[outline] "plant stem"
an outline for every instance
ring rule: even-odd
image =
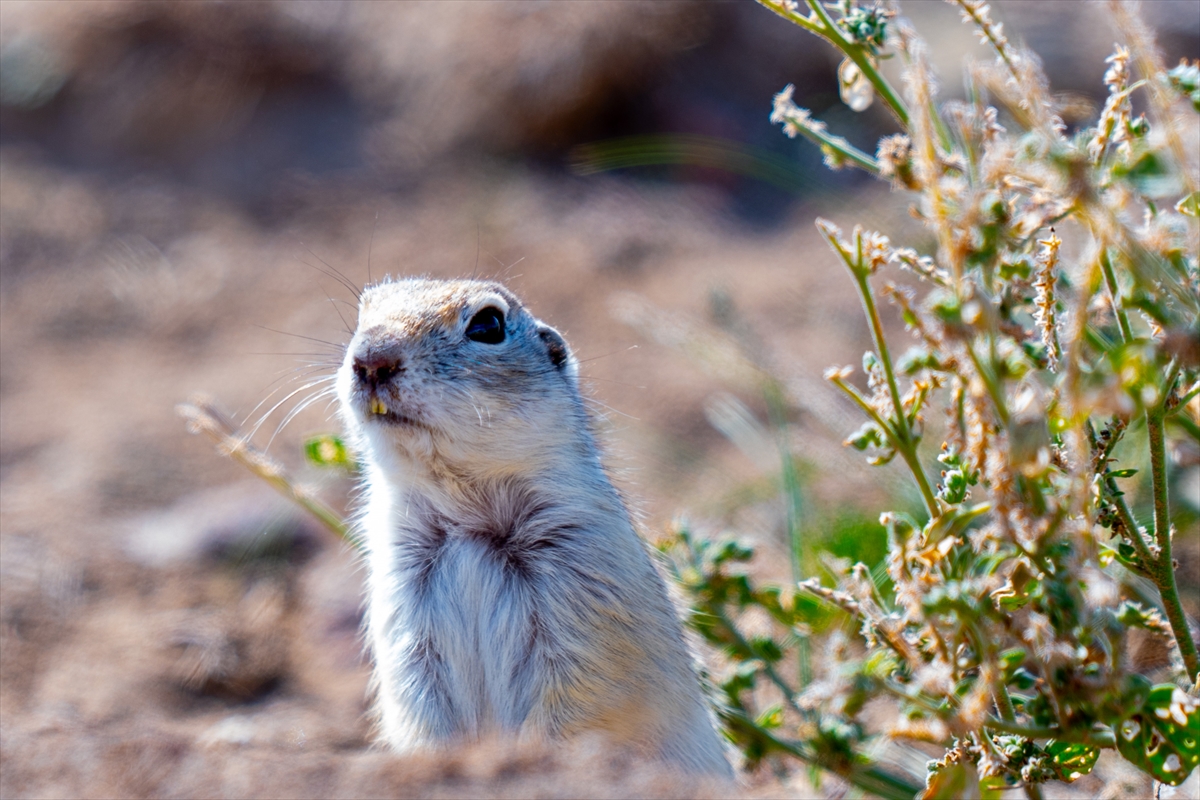
[[[753,730],[754,734],[767,742],[773,747],[808,763],[835,773],[857,787],[887,800],[912,800],[924,787],[875,766],[852,764],[839,767],[832,766],[829,761],[800,742],[780,738],[770,731],[759,726],[740,712],[728,709],[721,712],[726,719]]]
[[[983,382],[993,403],[1001,423],[1007,425],[1009,416],[1003,394],[990,369],[985,369],[971,343],[967,341],[964,346],[976,371]]]
[[[785,703],[794,711],[799,714],[803,714],[795,701],[795,692],[782,678],[770,663],[764,660],[760,659],[764,673],[777,687],[782,693]],[[738,647],[753,656],[753,649],[732,621],[724,613],[721,609],[713,607],[706,610],[719,620],[730,633]]]
[[[1200,426],[1185,414],[1174,415],[1173,413],[1167,415],[1167,419],[1174,425],[1182,429],[1187,434],[1200,444]]]
[[[881,417],[878,413],[854,386],[850,385],[839,379],[835,378],[831,381],[846,393],[860,408],[886,435],[889,443],[901,456],[914,475],[923,475],[919,462],[914,453],[903,445],[893,424]],[[928,510],[930,495],[923,494]],[[936,516],[937,512],[931,510],[931,516]],[[936,499],[934,499],[932,508],[936,508]]]
[[[1011,75],[1018,86],[1022,84],[1023,79],[1008,55],[1007,47],[997,39],[992,25],[985,25],[975,9],[961,0],[954,0],[974,22],[977,28],[981,31],[1008,68]]]
[[[855,147],[842,137],[830,134],[823,130],[824,125],[810,118],[802,118],[791,115],[785,115],[793,128],[822,148],[828,148],[838,153],[850,162],[876,176],[880,174],[879,164],[870,156]]]
[[[993,698],[1000,716],[1004,721],[1012,723],[1016,721],[1016,713],[1001,671],[996,669],[994,665],[996,660],[995,648],[979,628],[975,622],[968,622],[966,628],[974,642],[974,647],[979,654],[982,662],[981,674],[990,682]]]
[[[894,427],[898,442],[897,449],[909,467],[918,485],[928,512],[932,518],[938,516],[940,512],[933,492],[916,453],[916,443],[903,406],[881,321],[869,283],[869,271],[863,268],[861,253],[861,236],[857,241],[859,265],[850,267],[857,283],[861,300],[870,325],[874,342],[885,372],[895,414]]]
[[[759,3],[773,12],[812,33],[826,39],[854,62],[884,100],[903,127],[907,130],[909,123],[908,111],[904,102],[896,91],[878,70],[867,55],[864,47],[846,39],[818,0],[808,0],[814,16],[810,17],[789,8],[776,0],[758,0]]]
[[[1182,409],[1194,398],[1200,394],[1200,382],[1187,390],[1181,396],[1177,404],[1172,408],[1166,411],[1164,416],[1170,416],[1176,413]]]
[[[266,456],[238,433],[235,426],[210,401],[198,398],[177,407],[177,412],[188,421],[188,429],[194,433],[203,433],[211,438],[217,445],[218,452],[243,465],[282,494],[300,505],[343,541],[361,552],[365,551],[365,544],[352,532],[339,515],[294,482],[281,465]]]
[[[1007,688],[1004,684],[1002,678],[998,677],[993,680],[993,695],[999,712],[1002,719],[1011,722],[1015,722],[1016,718],[1015,708],[1009,695]]]
[[[1053,739],[1057,741],[1086,744],[1096,747],[1105,748],[1115,747],[1115,737],[1111,730],[1089,730],[1085,731],[1054,728],[1041,728],[1025,726],[991,717],[985,722],[985,727],[1002,732],[1022,736],[1028,739]]]
[[[1111,477],[1107,477],[1104,482],[1104,487],[1116,507],[1119,518],[1128,532],[1129,537],[1148,571],[1153,571],[1157,562],[1157,557],[1151,550],[1133,516],[1122,494],[1117,487],[1115,479]]]
[[[906,105],[890,84],[878,70],[864,47],[845,38],[822,4],[821,0],[808,0],[808,4],[813,10],[814,15],[820,19],[825,29],[823,35],[856,64],[862,73],[872,84],[887,104],[905,130],[909,128],[909,114]]]
[[[1161,403],[1154,408],[1146,410],[1146,420],[1149,443],[1154,505],[1154,537],[1160,549],[1158,561],[1154,568],[1155,581],[1158,585],[1166,613],[1183,660],[1189,681],[1195,680],[1200,671],[1200,659],[1179,596],[1173,560],[1165,457],[1164,426],[1164,414]]]
[[[1115,312],[1124,342],[1129,343],[1133,338],[1132,330],[1127,313],[1120,301],[1119,289],[1116,280],[1111,259],[1107,247],[1101,250],[1099,259],[1105,282],[1110,294],[1110,301]]]
[[[786,434],[786,413],[781,387],[773,379],[764,386],[764,396],[768,410],[768,419],[771,425],[779,454],[782,480],[785,499],[785,511],[793,582],[797,583],[803,580],[803,542],[801,532],[802,500],[800,493],[799,479],[793,455]]]

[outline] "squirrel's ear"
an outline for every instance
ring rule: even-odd
[[[573,383],[577,381],[578,365],[565,340],[555,329],[539,321],[537,328],[538,335],[546,347],[548,357],[554,368],[566,375]]]

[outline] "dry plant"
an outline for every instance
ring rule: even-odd
[[[848,0],[759,0],[771,11],[830,42],[846,57],[838,73],[842,100],[858,111],[880,96],[902,131],[880,141],[875,157],[854,148],[793,102],[790,85],[775,97],[772,121],[817,143],[832,169],[855,165],[890,182],[936,239],[926,254],[858,226],[848,235],[826,219],[816,225],[856,285],[875,347],[862,357],[866,388],[855,385],[850,367],[831,368],[825,376],[858,406],[867,421],[845,441],[881,465],[899,456],[920,491],[922,514],[883,513],[889,548],[884,569],[828,560],[834,588],[815,578],[799,581],[795,592],[757,585],[741,567],[754,553],[733,542],[713,543],[680,528],[666,547],[690,602],[693,627],[732,659],[729,672],[717,679],[727,733],[752,763],[794,757],[840,776],[861,789],[888,798],[997,797],[1009,786],[1039,798],[1044,781],[1072,781],[1092,770],[1102,748],[1111,748],[1161,784],[1180,785],[1200,762],[1200,659],[1176,584],[1168,449],[1200,443],[1200,232],[1196,137],[1200,68],[1186,63],[1167,71],[1134,7],[1114,1],[1109,8],[1126,40],[1108,59],[1108,97],[1095,127],[1068,132],[1034,54],[1007,38],[981,0],[951,0],[996,58],[967,66],[966,100],[939,104],[927,46],[890,5],[863,6]],[[900,707],[883,732],[886,741],[937,744],[945,755],[929,763],[923,789],[894,764],[875,763],[863,707],[880,697]],[[1128,647],[1133,627],[1169,642],[1174,661],[1154,682],[1132,666]],[[897,359],[880,320],[880,298],[897,306],[918,344]],[[1148,462],[1152,513],[1141,525],[1122,490],[1147,477],[1115,465],[1118,455],[1125,464]],[[836,663],[812,680],[808,655],[821,632]],[[905,91],[898,92],[878,69],[888,56],[903,60]],[[930,416],[943,437],[935,468],[922,440]],[[837,623],[850,620],[860,635],[856,644],[838,639]]]

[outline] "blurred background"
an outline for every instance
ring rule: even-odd
[[[839,102],[833,49],[752,2],[190,2],[0,2],[0,796],[385,795],[571,794],[581,767],[509,753],[400,760],[369,750],[368,671],[358,636],[362,574],[351,553],[184,427],[173,407],[200,391],[259,432],[255,440],[336,508],[346,508],[349,480],[304,464],[302,441],[337,427],[321,402],[280,427],[312,378],[331,368],[354,323],[353,296],[329,271],[359,286],[384,274],[502,279],[574,346],[615,478],[638,508],[651,541],[680,513],[710,535],[730,530],[758,547],[763,577],[787,579],[776,442],[752,367],[770,369],[789,395],[786,434],[799,460],[809,552],[878,561],[885,547],[878,511],[913,502],[898,466],[872,470],[839,443],[859,423],[856,412],[819,378],[825,366],[857,362],[870,342],[851,285],[811,225],[818,213],[848,227],[859,221],[922,249],[927,240],[889,188],[859,172],[826,170],[815,147],[785,138],[768,120],[773,94],[793,82],[798,102],[866,152],[894,128],[880,103],[858,114]],[[1091,124],[1102,106],[1104,61],[1117,37],[1101,4],[995,1],[992,13],[1042,55],[1054,89],[1070,96],[1068,124]],[[962,58],[991,58],[946,3],[908,0],[901,10],[932,41],[946,97],[960,94]],[[1195,0],[1157,0],[1144,6],[1168,63],[1200,55],[1200,15]],[[596,794],[671,794],[679,788],[650,774],[593,763]],[[750,778],[747,792],[802,795],[802,781],[767,775]],[[1190,575],[1200,572],[1195,534],[1178,553]],[[1139,657],[1152,667],[1167,657],[1148,642]],[[1105,781],[1139,780],[1115,767]]]

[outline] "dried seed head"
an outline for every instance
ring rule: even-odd
[[[1044,248],[1038,259],[1039,268],[1033,284],[1036,289],[1034,317],[1040,327],[1042,342],[1047,350],[1050,370],[1056,372],[1061,354],[1057,328],[1055,287],[1056,279],[1055,271],[1058,263],[1058,251],[1062,243],[1052,229],[1049,239],[1039,240],[1038,244]]]
[[[1112,94],[1123,91],[1128,85],[1130,76],[1128,63],[1130,55],[1128,49],[1118,44],[1114,44],[1114,53],[1105,60],[1110,65],[1104,76],[1104,82]]]
[[[944,722],[937,718],[921,719],[910,719],[901,715],[887,730],[887,735],[892,738],[902,738],[942,745],[950,736],[950,731]]]
[[[795,138],[802,128],[815,132],[824,132],[826,127],[824,123],[813,118],[809,110],[797,106],[793,101],[794,85],[789,84],[774,97],[773,108],[769,121],[774,124],[781,124],[784,133],[790,138]]]
[[[1006,129],[998,123],[998,112],[995,107],[989,106],[984,109],[982,130],[984,143],[988,143],[994,140],[1001,134],[1005,133]]]
[[[877,159],[882,177],[890,179],[896,184],[908,189],[917,190],[921,188],[914,176],[912,168],[912,148],[910,138],[904,134],[896,134],[884,138],[879,141],[877,149]]]
[[[991,682],[985,673],[975,685],[962,700],[959,716],[965,727],[970,730],[978,730],[988,717],[992,703],[990,688]]]
[[[1135,124],[1131,117],[1132,111],[1129,99],[1130,92],[1129,51],[1120,45],[1115,45],[1115,51],[1106,61],[1110,65],[1103,79],[1110,92],[1096,126],[1094,135],[1087,145],[1089,155],[1095,164],[1099,163],[1110,143],[1120,144],[1122,156],[1128,157]]]
[[[954,673],[950,665],[943,660],[938,659],[924,666],[914,674],[914,681],[923,691],[933,696],[946,696],[952,694],[954,690],[955,680]]]
[[[856,236],[861,234],[863,245],[863,259],[864,263],[872,274],[891,260],[890,240],[887,236],[875,231],[862,232],[860,228],[856,226],[855,231]]]
[[[990,17],[990,6],[983,0],[957,0],[957,3],[961,8],[960,14],[964,23],[973,24],[977,27],[976,34],[982,44],[990,43],[1002,57],[1007,57],[1009,44],[1003,33],[1003,24],[994,22]],[[955,4],[955,0],[949,0],[947,1]]]
[[[849,366],[844,366],[840,367],[831,367],[825,370],[823,374],[824,379],[833,382],[843,382],[853,374],[853,367]]]

